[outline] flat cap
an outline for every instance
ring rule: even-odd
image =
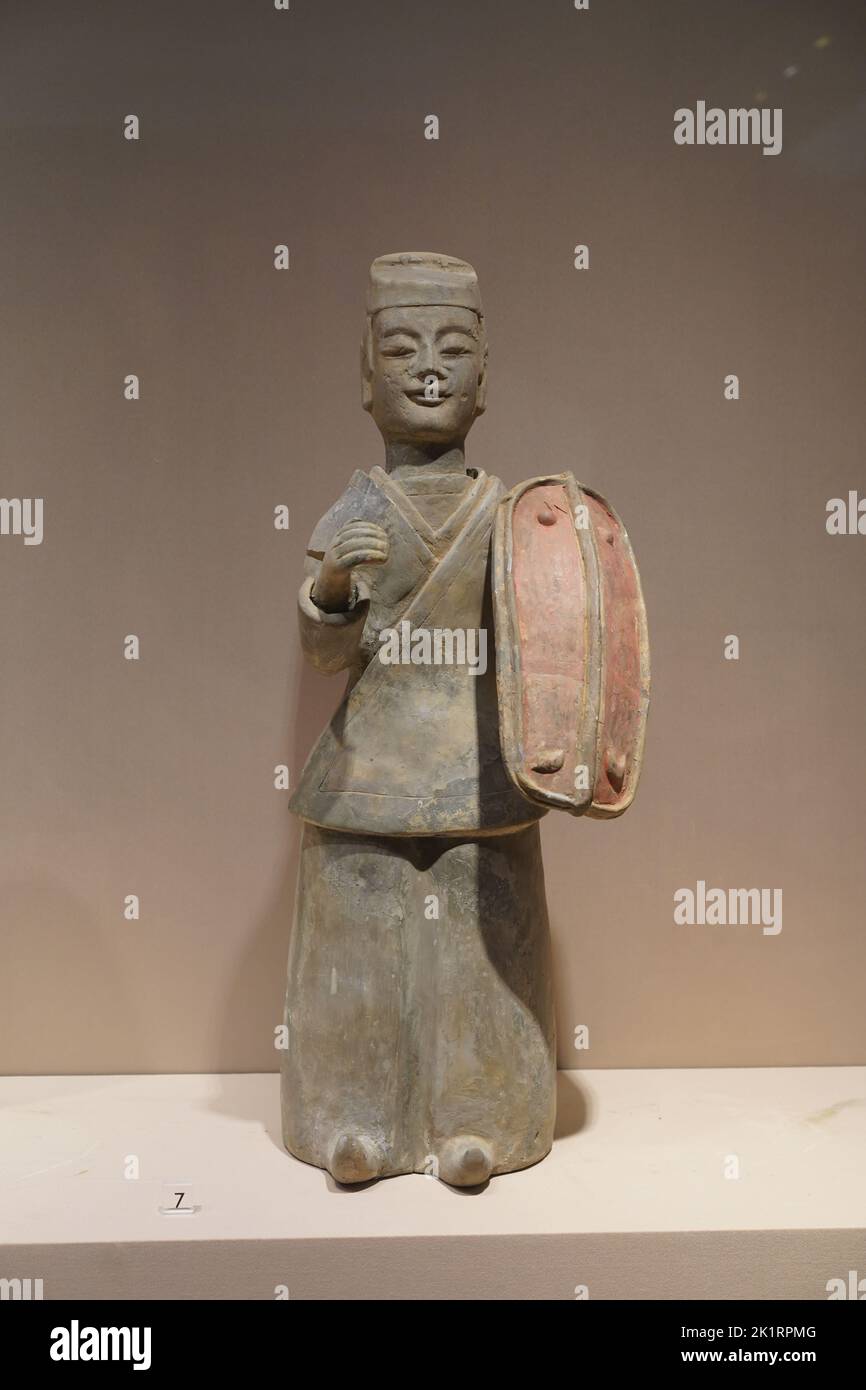
[[[482,310],[477,274],[470,264],[460,259],[439,253],[403,252],[380,256],[371,264],[367,303],[367,313],[372,314],[385,307],[451,306],[468,308],[481,316]]]

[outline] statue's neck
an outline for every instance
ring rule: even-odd
[[[425,468],[436,474],[466,474],[465,446],[463,442],[447,445],[413,445],[405,442],[387,441],[386,446],[385,471],[396,479],[417,477],[419,469]]]

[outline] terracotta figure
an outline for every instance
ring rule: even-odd
[[[348,1184],[411,1171],[428,1173],[466,1187],[537,1162],[551,1149],[555,1106],[555,1029],[539,819],[551,808],[600,816],[619,815],[631,801],[640,769],[648,694],[648,654],[643,600],[628,537],[610,506],[566,472],[541,476],[512,489],[465,462],[465,436],[486,404],[487,344],[477,277],[468,263],[440,254],[404,253],[377,258],[371,270],[362,358],[363,403],[385,439],[384,467],[356,473],[311,536],[298,608],[303,651],[319,672],[348,672],[346,695],[309,757],[289,805],[304,822],[296,913],[289,960],[282,1090],[283,1137],[290,1152]]]

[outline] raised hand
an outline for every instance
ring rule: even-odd
[[[356,566],[385,564],[389,554],[389,536],[381,526],[369,521],[353,520],[341,527],[326,551],[312,591],[313,601],[325,611],[343,611],[349,607],[352,590],[352,571]]]

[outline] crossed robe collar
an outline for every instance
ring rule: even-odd
[[[438,559],[445,554],[462,529],[485,488],[487,477],[483,470],[476,470],[469,486],[464,489],[454,510],[439,529],[433,528],[398,481],[379,466],[374,466],[369,475],[372,480],[399,512],[402,518],[415,532],[427,548],[431,555]]]

